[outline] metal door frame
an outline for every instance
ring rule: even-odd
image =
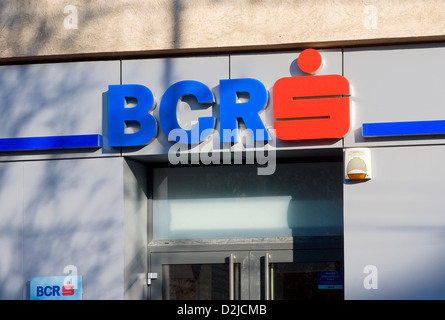
[[[150,243],[148,252],[150,273],[158,273],[157,279],[153,281],[149,289],[149,299],[162,299],[162,264],[199,263],[228,263],[228,258],[233,255],[235,263],[241,263],[241,284],[240,300],[258,300],[269,297],[268,279],[261,279],[261,268],[268,267],[268,263],[281,262],[307,262],[344,260],[343,255],[343,237],[326,237],[326,239],[310,239],[282,238],[238,239],[189,240],[185,241],[179,240],[157,241]],[[262,274],[268,275],[266,271]]]
[[[317,248],[319,249],[282,250],[284,249],[255,251],[250,251],[250,280],[250,298],[253,300],[257,300],[262,297],[265,300],[271,300],[271,291],[270,264],[273,263],[296,263],[313,262],[344,261],[343,249],[337,248]],[[261,279],[261,272],[263,273],[265,279]]]
[[[248,283],[250,279],[249,272],[249,257],[248,252],[242,251],[196,251],[194,252],[154,252],[150,254],[151,262],[150,267],[151,273],[156,273],[157,277],[156,281],[153,281],[150,287],[150,295],[151,299],[156,300],[162,299],[163,293],[163,270],[162,265],[167,264],[195,264],[218,263],[225,263],[229,264],[229,279],[230,295],[231,299],[235,299],[235,283],[233,267],[234,264],[240,264],[240,300],[249,300],[249,287]]]

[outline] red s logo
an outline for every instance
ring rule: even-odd
[[[74,286],[69,284],[71,283],[68,281],[67,280],[67,284],[62,287],[62,295],[74,295]]]
[[[322,75],[318,76],[289,77],[278,79],[273,88],[273,103],[274,127],[278,138],[284,140],[295,140],[318,139],[341,138],[350,130],[350,116],[349,97],[350,93],[348,80],[344,77],[339,75]],[[321,55],[315,49],[305,49],[298,58],[298,64],[301,70],[311,75],[320,69],[322,62]]]

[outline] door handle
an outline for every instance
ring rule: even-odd
[[[229,261],[229,298],[230,300],[234,300],[235,298],[235,268],[234,268],[236,256],[234,254],[230,254]]]

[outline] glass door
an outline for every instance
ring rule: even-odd
[[[336,249],[321,249],[319,250],[281,250],[259,251],[217,252],[197,252],[151,253],[151,272],[157,274],[157,279],[151,282],[151,299],[176,300],[342,300],[344,295],[343,284],[343,263],[342,250]]]
[[[344,296],[343,275],[343,257],[342,250],[334,249],[321,249],[319,250],[280,250],[265,252],[252,252],[251,261],[259,261],[260,265],[258,279],[252,283],[260,283],[258,295],[258,288],[250,291],[260,299],[271,300],[343,300]]]
[[[152,171],[152,199],[149,203],[149,256],[150,273],[157,273],[157,279],[153,280],[149,290],[152,299],[215,299],[219,300],[234,299],[249,300],[272,299],[327,299],[343,297],[343,244],[340,240],[343,236],[343,159],[336,157],[318,160],[301,158],[291,162],[277,163],[276,170],[273,175],[258,175],[257,165],[168,166],[154,167]]]
[[[249,280],[248,269],[248,255],[244,252],[185,252],[181,253],[151,253],[151,272],[157,274],[157,279],[152,281],[151,290],[151,299],[156,300],[231,300],[249,299],[248,294],[248,287],[245,282]]]

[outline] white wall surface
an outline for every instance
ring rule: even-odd
[[[344,74],[351,83],[351,130],[344,140],[345,147],[370,147],[372,156],[372,180],[357,183],[345,182],[344,191],[345,281],[345,299],[445,299],[443,270],[445,266],[444,252],[445,210],[445,199],[443,195],[443,180],[445,176],[443,161],[445,154],[444,135],[367,138],[362,137],[362,123],[434,120],[443,120],[445,115],[444,73],[445,69],[444,45],[440,43],[425,45],[395,46],[353,48],[344,50]],[[373,275],[375,288],[366,289]],[[366,266],[371,266],[375,272],[369,275]]]
[[[99,158],[70,160],[25,162],[1,164],[1,180],[0,198],[2,202],[0,220],[2,228],[0,243],[3,257],[0,266],[0,298],[5,299],[26,299],[28,294],[25,285],[31,277],[46,276],[63,276],[65,266],[74,265],[84,280],[83,285],[84,299],[123,299],[123,269],[124,264],[123,247],[123,173],[122,158]]]
[[[346,183],[344,188],[345,294],[345,299],[444,299],[445,295],[443,271],[445,267],[445,197],[443,196],[445,171],[443,164],[445,153],[445,146],[411,146],[413,147],[372,148],[372,158],[373,178],[369,181],[357,183]],[[368,273],[364,273],[364,268],[369,265],[376,266],[377,289],[366,289],[364,283],[369,284]]]
[[[21,299],[25,291],[24,285],[25,281],[23,273],[23,201],[24,189],[23,191],[24,164],[19,162],[14,163],[0,163],[0,184],[5,187],[0,188],[0,251],[2,255],[0,262],[0,299],[10,300]]]
[[[389,146],[445,143],[445,136],[423,136],[376,138],[363,138],[362,133],[362,123],[369,123],[408,121],[443,120],[445,101],[444,79],[445,67],[445,43],[436,44],[401,46],[387,46],[344,49],[344,76],[349,80],[351,87],[351,130],[345,138],[345,147],[370,146]]]
[[[13,138],[95,134],[104,135],[104,148],[100,149],[84,150],[80,153],[75,150],[64,150],[62,156],[60,151],[45,152],[47,151],[13,153],[0,153],[0,160],[15,160],[66,157],[105,156],[119,154],[120,149],[107,148],[106,123],[105,119],[107,104],[106,93],[110,84],[120,84],[120,61],[97,61],[95,62],[73,62],[67,63],[0,66],[0,129],[0,138]]]

